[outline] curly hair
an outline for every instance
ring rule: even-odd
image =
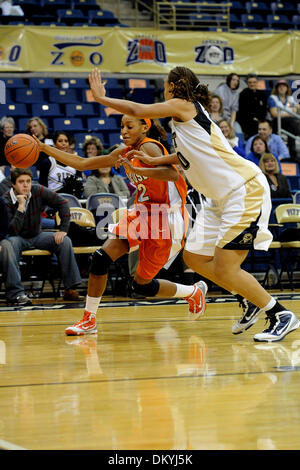
[[[198,101],[208,110],[210,103],[210,94],[207,85],[201,84],[199,80],[193,71],[188,68],[181,66],[177,66],[169,72],[168,77],[168,83],[173,83],[174,85],[173,94],[174,98],[178,98],[183,99],[194,102]]]

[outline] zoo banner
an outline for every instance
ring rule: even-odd
[[[217,32],[185,32],[131,29],[127,28],[105,28],[85,27],[77,28],[29,26],[0,26],[0,72],[12,71],[53,72],[88,72],[94,67],[98,67],[106,73],[167,74],[169,70],[178,65],[184,65],[194,70],[197,74],[220,75],[233,72],[246,76],[249,72],[261,75],[280,75],[300,73],[300,33],[236,34]]]

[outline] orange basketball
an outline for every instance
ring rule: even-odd
[[[35,164],[38,158],[39,154],[39,147],[38,145],[32,136],[25,134],[16,134],[9,139],[6,144],[4,150],[5,156],[8,162],[12,165],[18,168],[28,168]]]

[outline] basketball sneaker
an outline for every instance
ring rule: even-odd
[[[184,298],[189,304],[189,311],[190,315],[189,316],[192,320],[196,320],[202,315],[203,315],[206,309],[206,302],[205,297],[208,289],[207,285],[204,281],[200,281],[194,284],[194,289],[193,293],[189,296]]]
[[[240,306],[241,306],[243,310],[243,314],[241,318],[233,325],[232,329],[232,333],[235,334],[239,334],[248,329],[257,321],[259,317],[263,312],[264,311],[260,309],[250,302],[245,299],[243,299],[241,303],[240,301]]]
[[[73,325],[66,328],[65,330],[65,334],[69,336],[84,335],[89,334],[93,334],[97,333],[96,315],[85,310],[84,313],[82,320],[81,320]]]
[[[273,342],[280,341],[288,334],[299,327],[300,323],[298,319],[295,314],[288,310],[284,310],[279,312],[272,315],[267,315],[266,320],[270,321],[270,326],[261,333],[254,335],[254,341],[261,342]]]

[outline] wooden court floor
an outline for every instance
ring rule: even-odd
[[[19,310],[0,308],[0,449],[56,450],[175,450],[283,450],[300,449],[300,329],[287,336],[282,342],[270,344],[253,342],[253,334],[264,329],[265,321],[262,317],[248,332],[235,336],[231,333],[232,324],[240,315],[239,305],[228,298],[209,299],[206,315],[197,323],[187,319],[187,304],[183,301],[104,301],[98,312],[98,335],[71,338],[64,335],[65,327],[81,318],[83,304],[41,303]],[[280,299],[285,306],[300,316],[300,294],[286,294]]]

